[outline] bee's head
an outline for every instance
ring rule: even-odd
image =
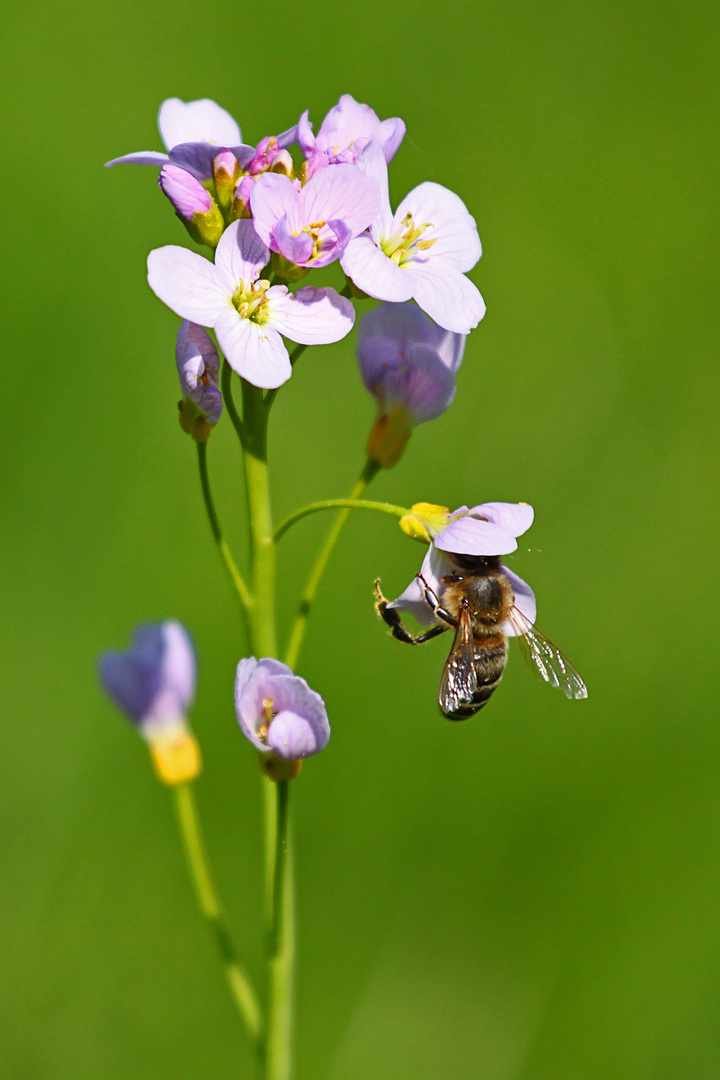
[[[459,570],[474,571],[496,567],[499,562],[499,556],[484,556],[466,555],[455,553],[448,553],[452,561]]]

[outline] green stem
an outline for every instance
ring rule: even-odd
[[[238,413],[234,401],[232,391],[232,378],[233,370],[225,358],[222,366],[221,381],[223,401],[239,439],[242,441],[243,437],[243,426],[241,418]]]
[[[207,442],[197,442],[197,446],[200,480],[205,506],[213,536],[221,557],[234,587],[238,595],[245,611],[250,603],[250,595],[244,580],[237,567],[222,533],[215,508],[210,486],[207,463]]]
[[[375,509],[401,516],[408,512],[405,508],[393,507],[388,504],[367,502],[359,498],[377,473],[380,467],[376,462],[368,460],[362,473],[352,490],[349,499],[331,500],[321,503],[311,504],[287,518],[278,528],[274,535],[276,540],[296,521],[310,513],[339,506],[344,508],[336,518],[316,559],[302,596],[291,632],[284,662],[294,669],[298,659],[312,606],[321,578],[350,513],[353,508]]]
[[[294,959],[294,922],[292,868],[288,826],[288,781],[273,782],[267,777],[263,779],[265,807],[265,849],[266,921],[268,948],[268,1018],[263,1050],[266,1080],[291,1080],[292,994]],[[251,597],[248,613],[253,653],[259,658],[277,656],[275,621],[275,557],[267,462],[267,428],[270,403],[261,390],[242,380],[243,418],[239,430],[241,436],[248,508],[252,568]]]
[[[289,355],[291,366],[293,367],[298,359],[308,346],[304,344],[297,344]],[[268,390],[264,398],[264,402],[267,408],[269,409],[278,393],[279,388],[273,388],[275,389]]]
[[[212,928],[222,960],[229,989],[254,1049],[259,1055],[261,1047],[262,1021],[259,1003],[247,973],[235,956],[229,933],[225,924],[212,880],[202,838],[194,795],[191,784],[177,784],[174,789],[177,818],[188,866],[201,912]]]
[[[268,1027],[265,1048],[266,1080],[290,1080],[292,1073],[293,970],[295,949],[294,916],[294,893],[289,828],[289,780],[271,781],[266,779],[266,881],[269,1001]]]
[[[272,535],[275,542],[279,541],[291,526],[306,516],[323,510],[344,509],[361,509],[385,513],[398,517],[402,517],[410,512],[409,508],[399,506],[383,502],[364,500],[353,496],[356,491],[362,492],[367,485],[366,481],[362,486],[356,485],[350,497],[325,500],[306,505],[291,514],[278,525]],[[338,520],[346,520],[348,515],[339,515]]]

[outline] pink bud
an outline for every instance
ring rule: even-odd
[[[174,207],[177,214],[189,223],[196,214],[204,214],[212,212],[214,205],[212,198],[199,181],[186,170],[171,164],[165,164],[161,170],[158,181],[159,185]]]

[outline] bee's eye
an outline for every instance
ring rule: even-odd
[[[488,564],[488,558],[480,556],[453,554],[452,557],[454,563],[461,569],[469,570],[480,569]]]

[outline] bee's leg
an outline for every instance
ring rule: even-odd
[[[442,625],[435,626],[416,637],[409,633],[403,624],[399,613],[394,609],[388,608],[388,602],[380,590],[380,579],[376,579],[375,584],[376,611],[389,627],[392,635],[396,640],[413,645],[423,643],[445,632],[448,626]]]
[[[457,628],[457,620],[444,608],[440,606],[439,599],[435,593],[427,584],[422,575],[418,574],[417,576],[424,586],[424,597],[426,602],[432,609],[436,617],[441,620],[450,627]]]

